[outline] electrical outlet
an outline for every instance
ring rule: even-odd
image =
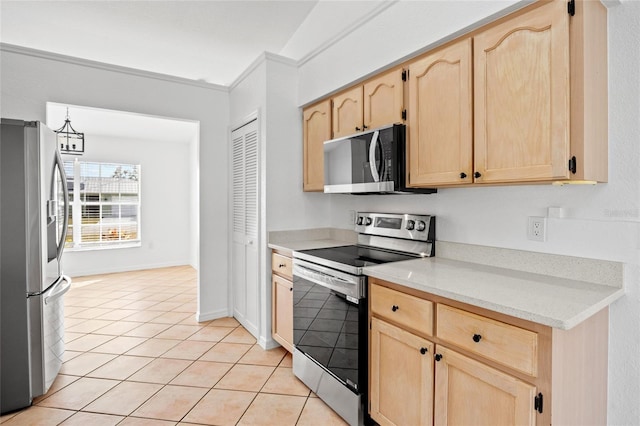
[[[529,240],[545,242],[546,240],[546,217],[528,217],[527,236]]]

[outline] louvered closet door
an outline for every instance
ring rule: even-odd
[[[258,333],[259,293],[258,288],[258,193],[258,144],[257,121],[255,120],[232,132],[232,208],[233,239],[232,246],[232,287],[234,302],[233,312],[236,319],[249,331],[256,337]]]

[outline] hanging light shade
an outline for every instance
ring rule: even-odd
[[[67,154],[82,155],[84,152],[84,133],[76,132],[74,128],[71,125],[68,108],[67,111],[65,122],[63,126],[55,131],[57,134],[57,140],[60,152]]]

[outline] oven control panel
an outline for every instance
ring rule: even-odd
[[[398,238],[410,240],[425,241],[433,242],[435,239],[435,217],[430,215],[397,214],[385,213],[360,212],[356,216],[355,231],[361,234]]]

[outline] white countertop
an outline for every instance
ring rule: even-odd
[[[444,256],[403,261],[365,267],[364,274],[421,291],[559,329],[570,329],[612,303],[625,294],[622,285],[622,265],[614,262],[522,251],[444,242],[438,242],[437,251]],[[268,246],[291,256],[291,251],[349,245],[354,243],[352,234],[341,234],[340,230],[281,231],[275,234]]]
[[[354,244],[343,240],[329,239],[321,239],[317,240],[313,240],[279,243],[269,243],[268,247],[274,250],[277,250],[285,254],[291,255],[291,252],[299,250],[305,250],[321,248],[333,247],[350,245]]]
[[[395,283],[411,288],[556,328],[563,329],[570,329],[618,299],[624,294],[624,289],[620,288],[495,267],[435,257],[403,261],[367,267],[363,269],[366,275]]]

